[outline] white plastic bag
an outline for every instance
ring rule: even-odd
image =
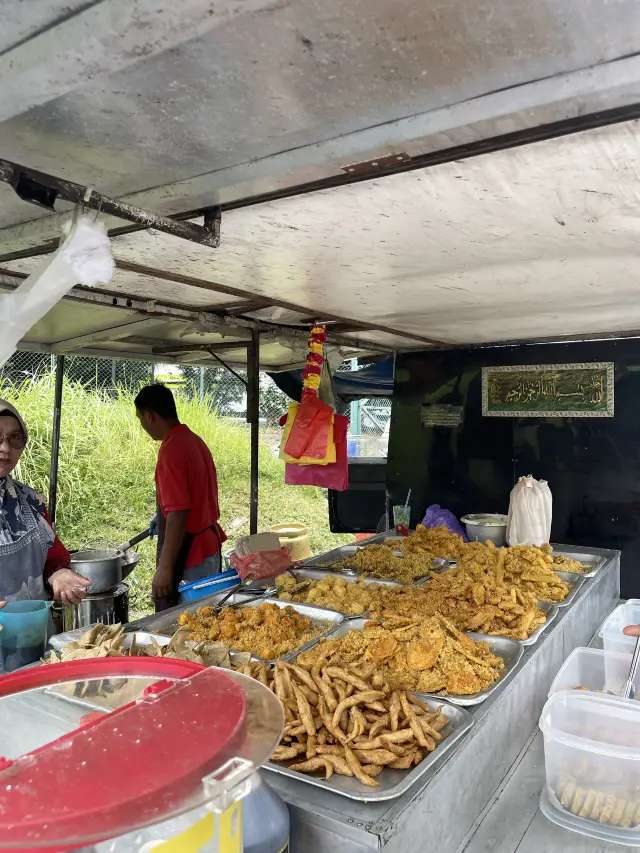
[[[531,476],[521,478],[511,492],[507,528],[507,540],[509,545],[537,545],[548,544],[550,539],[552,515],[552,495],[547,482],[543,480],[538,481]]]
[[[39,265],[29,277],[11,294],[0,296],[0,326],[2,333],[0,340],[0,368],[4,365],[14,352],[18,343],[27,333],[56,303],[78,283],[87,286],[94,286],[99,283],[107,284],[112,278],[114,267],[108,236],[104,225],[87,216],[81,216],[66,224],[67,236],[57,250]]]

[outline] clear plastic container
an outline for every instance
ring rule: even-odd
[[[233,807],[250,793],[259,768],[280,740],[285,718],[279,701],[267,687],[241,674],[170,658],[111,658],[72,661],[22,671],[0,678],[0,852],[5,849],[73,850],[86,847],[101,853],[148,853],[156,845],[171,841],[181,853],[242,850],[225,842],[228,837],[240,846],[242,811]],[[198,844],[187,842],[187,836],[197,836]]]
[[[597,692],[605,692],[619,694],[628,677],[632,656],[593,648],[577,648],[568,657],[560,669],[550,688],[549,696],[563,690],[587,690]],[[636,693],[640,698],[640,671],[636,679]]]
[[[640,703],[604,694],[572,690],[554,693],[547,701],[540,719],[540,727],[544,736],[546,783],[545,787],[549,808],[569,822],[571,828],[586,835],[634,845],[640,844]]]
[[[606,620],[600,631],[600,635],[605,653],[619,653],[633,655],[636,641],[636,637],[628,637],[623,634],[623,629],[629,625],[640,624],[640,603],[630,601],[617,607]],[[605,661],[606,683],[615,683],[617,676],[617,667]]]

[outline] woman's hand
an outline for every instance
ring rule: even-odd
[[[630,625],[623,628],[623,633],[628,636],[633,636],[637,637],[640,636],[640,625]]]
[[[53,573],[49,579],[49,583],[52,589],[54,599],[61,600],[64,605],[71,605],[79,603],[87,594],[86,588],[91,585],[91,581],[83,576],[68,568],[62,568]]]

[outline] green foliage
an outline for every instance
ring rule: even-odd
[[[158,448],[139,427],[133,404],[133,395],[122,391],[114,397],[103,391],[91,391],[78,382],[66,382],[63,402],[58,485],[57,530],[68,548],[75,549],[99,537],[117,544],[146,529],[155,509],[153,472]],[[218,473],[222,525],[230,539],[224,550],[232,546],[234,536],[248,534],[250,449],[248,426],[219,417],[211,408],[212,400],[183,397],[178,400],[180,418],[202,437],[212,450]],[[321,552],[353,538],[329,532],[326,491],[312,487],[293,487],[284,485],[284,465],[273,453],[269,442],[260,442],[260,530],[284,521],[298,521],[309,525],[312,552]],[[0,387],[0,394],[18,407],[27,424],[31,438],[14,476],[48,495],[53,399],[53,377],[46,375],[17,387],[9,384]],[[147,541],[140,548],[143,558],[132,579],[133,613],[149,613],[152,604],[148,594],[154,567],[155,544]]]

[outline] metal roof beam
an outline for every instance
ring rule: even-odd
[[[52,351],[59,353],[68,353],[94,343],[120,340],[138,331],[167,323],[167,317],[148,317],[130,322],[61,341],[51,343]]]
[[[242,15],[258,12],[280,4],[278,0],[137,0],[102,0],[12,48],[0,56],[0,121],[4,121],[85,86],[90,80],[113,74],[206,33]]]

